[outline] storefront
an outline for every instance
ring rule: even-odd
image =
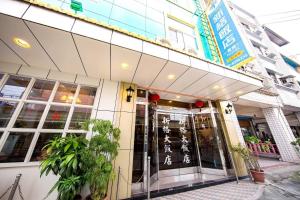
[[[214,102],[210,101],[198,101],[198,108],[194,103],[188,102],[182,102],[178,100],[171,100],[161,99],[157,101],[151,101],[151,93],[145,90],[137,90],[138,95],[136,109],[136,118],[133,163],[132,180],[132,194],[136,195],[147,191],[147,156],[150,160],[150,191],[158,191],[195,183],[204,183],[208,181],[214,181],[221,180],[234,175],[231,165],[231,159],[229,155],[218,111]]]

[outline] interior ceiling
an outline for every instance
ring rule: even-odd
[[[13,17],[2,14],[0,14],[0,61],[25,65],[29,67],[35,67],[92,77],[118,81],[132,82],[141,87],[146,88],[161,94],[162,98],[171,99],[175,99],[179,98],[183,101],[193,101],[196,99],[218,99],[227,100],[250,92],[259,88],[259,86],[249,84],[241,80],[229,78],[219,74],[196,68],[129,49],[90,38],[36,23]],[[30,43],[31,48],[27,49],[22,48],[14,44],[12,40],[15,36],[23,39]],[[122,63],[128,63],[126,69],[121,68]],[[167,79],[170,74],[174,75],[174,79]],[[203,61],[204,66],[209,64]]]

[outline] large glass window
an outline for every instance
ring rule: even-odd
[[[0,97],[4,97],[8,98],[19,99],[21,98],[24,92],[30,81],[30,80],[31,79],[22,77],[14,76],[10,76],[9,78],[0,92]]]
[[[45,155],[45,150],[43,150],[43,148],[48,142],[56,137],[60,137],[62,135],[59,133],[40,133],[38,140],[35,147],[31,158],[30,161],[39,161],[43,159]]]
[[[52,105],[49,111],[43,126],[43,129],[64,129],[66,121],[70,108],[71,107],[63,106],[58,106]]]
[[[88,108],[75,108],[73,113],[71,121],[69,127],[69,129],[81,129],[81,123],[90,118],[91,113],[92,109]]]
[[[25,103],[15,123],[14,127],[17,128],[37,128],[38,125],[40,121],[40,119],[44,111],[45,107],[45,105],[41,104],[37,104]]]
[[[30,133],[24,132],[26,133],[20,132],[10,132],[1,152],[0,153],[0,162],[23,162],[24,160],[32,140],[34,133]]]
[[[78,97],[76,101],[77,104],[88,105],[93,105],[95,96],[96,94],[97,89],[96,88],[88,87],[83,86],[83,87],[80,88],[80,91]]]
[[[6,127],[10,120],[16,108],[17,104],[16,102],[4,101],[0,101],[0,127]]]
[[[68,103],[72,103],[72,101],[73,101],[77,86],[72,84],[62,83],[60,83],[56,93],[54,99],[55,102]]]
[[[37,79],[33,86],[28,97],[28,99],[33,100],[48,101],[49,98],[53,89],[55,83],[50,81],[38,80]]]

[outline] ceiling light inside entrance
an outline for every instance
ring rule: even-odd
[[[220,86],[219,85],[215,85],[214,87],[213,85],[213,89],[218,90],[216,89],[220,89]]]
[[[31,46],[28,42],[20,38],[15,37],[14,39],[13,37],[13,42],[17,45],[23,48],[30,48]]]
[[[170,74],[167,76],[169,80],[171,80],[175,78],[175,75],[174,74]]]
[[[181,96],[177,95],[176,96],[177,99],[181,98]]]
[[[126,63],[122,63],[121,65],[122,69],[127,70],[129,67],[130,66]]]
[[[244,93],[241,91],[237,91],[236,94],[240,95],[240,94]]]

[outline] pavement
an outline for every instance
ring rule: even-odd
[[[299,164],[280,162],[277,161],[277,164],[273,165],[261,166],[265,171],[266,180],[265,187],[264,191],[262,195],[258,200],[293,200],[300,199],[300,166]],[[272,160],[268,161],[269,160],[264,160],[264,162],[272,162]]]
[[[259,162],[262,168],[265,170],[266,182],[265,184],[255,184],[249,180],[245,180],[239,181],[239,184],[232,182],[214,186],[171,195],[155,198],[155,200],[192,200],[190,199],[197,200],[296,200],[300,200],[300,166],[299,164],[283,162],[277,160],[271,159],[260,159]]]

